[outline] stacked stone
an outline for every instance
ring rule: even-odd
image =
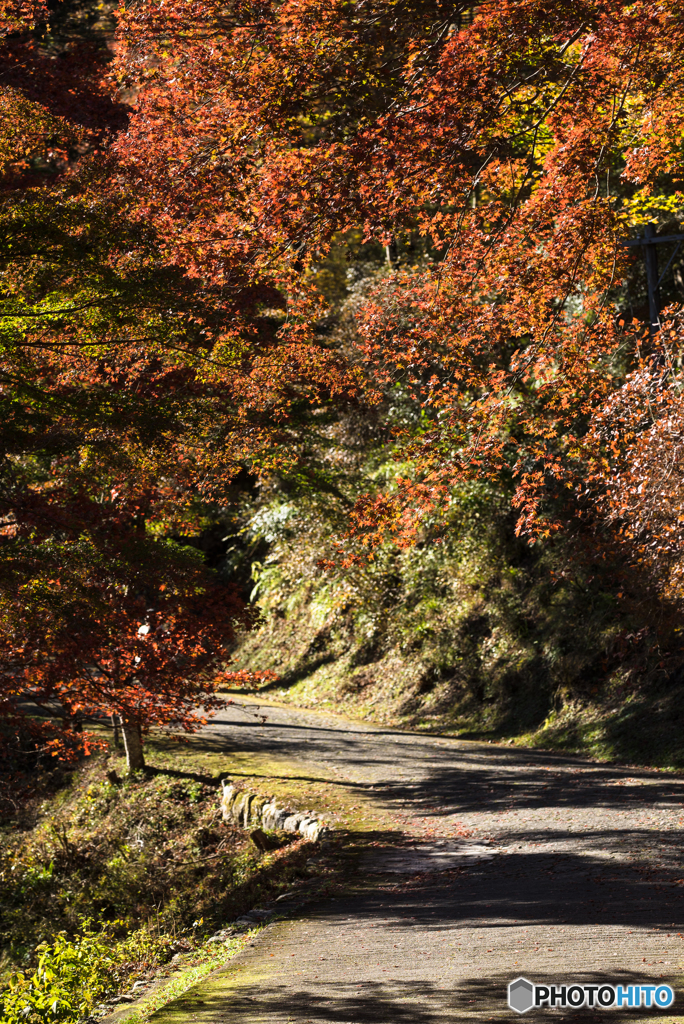
[[[311,841],[317,841],[323,837],[328,830],[326,826],[310,814],[295,813],[288,809],[278,807],[274,799],[270,800],[244,790],[239,790],[227,780],[222,780],[221,808],[224,820],[233,822],[245,828],[260,827],[267,831],[282,829],[289,832],[297,832]]]

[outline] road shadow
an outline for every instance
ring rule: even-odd
[[[304,761],[312,760],[323,765],[350,769],[367,780],[353,785],[374,785],[374,795],[389,807],[410,806],[417,814],[440,817],[472,811],[558,807],[634,808],[640,806],[684,806],[684,775],[662,774],[644,769],[595,763],[585,758],[430,737],[413,734],[374,730],[365,732],[328,723],[319,725],[287,719],[299,717],[285,708],[267,708],[268,722],[244,721],[236,704],[211,722],[201,733],[202,748],[219,753],[234,751]],[[398,777],[397,766],[403,763],[413,768],[410,781]]]
[[[604,926],[659,931],[677,940],[677,948],[684,954],[684,940],[677,935],[684,929],[684,885],[654,881],[639,868],[620,863],[608,863],[585,856],[526,852],[478,860],[449,872],[422,872],[408,880],[398,875],[391,876],[397,890],[391,897],[396,928],[419,926],[430,929],[461,929],[465,927],[519,929],[534,926],[586,926],[591,929]],[[365,898],[365,913],[376,916],[371,895]],[[388,897],[381,894],[377,905],[386,911]]]
[[[361,986],[342,983],[333,999],[328,992],[304,991],[294,994],[285,986],[264,992],[256,997],[233,995],[234,1003],[230,1016],[226,1018],[226,1007],[221,998],[187,999],[180,1010],[192,1021],[216,1023],[223,1020],[247,1022],[255,1021],[294,1024],[442,1024],[447,1020],[451,1024],[467,1020],[510,1021],[514,1013],[504,1004],[509,977],[496,979],[473,978],[469,983],[460,985],[458,992],[448,992],[429,982],[414,982],[394,987],[392,992],[381,984],[367,983]],[[614,1019],[610,1014],[615,1011],[586,1008],[579,1010],[548,1010],[539,1008],[534,1010],[534,1020],[545,1022],[571,1020],[593,1024]],[[619,1020],[623,1022],[643,1021],[646,1013],[650,1019],[660,1017],[671,1019],[672,1010],[643,1010],[632,1012],[621,1008]],[[599,974],[581,979],[588,984],[606,983],[605,977]],[[633,979],[624,974],[617,983],[627,983]]]
[[[302,981],[298,986],[261,977],[258,989],[250,985],[242,985],[225,969],[191,990],[150,1019],[170,1024],[192,1021],[201,1024],[266,1024],[431,1024],[465,1022],[470,1020],[509,1021],[514,1017],[506,1001],[510,975],[497,972],[489,976],[459,978],[454,986],[422,980],[380,982],[339,980],[332,990],[329,982]],[[540,1008],[534,1009],[533,1020],[542,1022],[573,1021],[595,1024],[615,1020],[615,1011],[588,1007],[577,1010]],[[621,971],[609,975],[605,972],[584,972],[573,976],[573,982],[590,985],[643,983],[644,977],[633,972]],[[619,1013],[620,1022],[632,1022],[662,1018],[671,1020],[672,1010],[622,1008]],[[559,977],[541,973],[534,980],[539,984],[556,984]]]
[[[276,945],[267,956],[256,946],[154,1018],[163,1021],[238,1024],[432,1024],[473,1020],[509,1021],[515,1016],[506,1003],[507,984],[520,973],[537,982],[641,983],[660,978],[675,984],[684,947],[684,860],[677,811],[684,805],[684,778],[639,769],[596,764],[586,759],[396,733],[350,729],[327,722],[309,724],[294,712],[270,708],[268,724],[246,724],[237,711],[224,714],[200,735],[203,747],[225,754],[227,775],[232,752],[253,753],[297,765],[291,777],[310,778],[372,792],[373,800],[390,812],[414,815],[443,836],[465,816],[491,811],[497,827],[492,856],[446,872],[405,875],[374,873],[367,857],[422,841],[390,831],[338,834],[337,840],[358,868],[346,895],[314,901],[302,912],[301,944],[291,947],[302,962],[278,964]],[[534,1010],[534,1021],[634,1021],[661,1016],[671,1021],[673,1010]],[[368,933],[388,957],[397,944],[406,952],[375,967],[363,959],[361,943]],[[639,859],[638,851],[651,849],[657,838],[662,864]],[[328,942],[338,958],[324,970],[319,954]],[[473,842],[464,831],[448,839],[454,850]],[[434,953],[433,966],[419,959],[419,942]],[[622,846],[626,838],[637,853],[631,863]],[[667,817],[667,831],[659,832],[659,815]],[[564,977],[551,972],[556,956]],[[334,769],[345,778],[322,778]],[[443,955],[447,946],[457,950],[449,959]],[[610,970],[613,956],[622,969]]]

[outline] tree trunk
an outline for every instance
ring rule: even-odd
[[[121,723],[127,762],[127,768],[128,772],[144,769],[145,765],[140,724],[139,720],[122,718]]]

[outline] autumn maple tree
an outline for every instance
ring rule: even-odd
[[[202,724],[201,710],[215,705],[216,673],[243,609],[234,587],[220,585],[195,554],[168,539],[167,533],[191,528],[198,515],[195,451],[206,443],[230,397],[222,383],[202,378],[199,369],[205,324],[220,320],[226,303],[214,288],[198,289],[180,269],[161,260],[153,232],[127,218],[125,196],[108,186],[105,146],[121,123],[123,109],[100,86],[104,63],[102,51],[89,45],[65,55],[66,69],[44,49],[27,10],[21,8],[4,39],[6,68],[16,72],[14,87],[6,89],[6,143],[0,225],[3,242],[0,358],[3,453],[0,507],[3,557],[0,572],[0,689],[6,748],[16,758],[24,745],[61,754],[89,746],[88,734],[68,735],[50,719],[77,724],[85,716],[121,718],[131,768],[142,766],[141,735],[152,724],[174,723],[188,729]],[[25,717],[31,703],[48,711],[47,722]],[[25,135],[10,132],[10,121],[19,118]],[[37,99],[51,85],[47,106]]]
[[[198,564],[190,575],[172,535],[195,526],[205,510],[220,505],[237,473],[307,472],[305,439],[319,431],[321,409],[376,405],[397,388],[419,413],[392,437],[400,468],[391,487],[370,489],[354,506],[341,559],[358,556],[390,534],[409,544],[426,518],[446,509],[457,481],[485,477],[510,490],[520,533],[536,541],[575,523],[623,550],[625,561],[648,567],[653,588],[675,599],[681,597],[681,471],[680,324],[675,302],[654,326],[644,312],[639,250],[623,245],[648,222],[676,228],[682,201],[682,13],[680,3],[517,0],[471,3],[418,2],[143,0],[119,6],[107,46],[78,45],[61,67],[38,27],[50,16],[18,5],[7,16],[2,58],[11,72],[3,84],[2,315],[3,544],[10,555],[2,583],[8,623],[29,598],[35,611],[26,644],[4,627],[5,691],[14,706],[21,693],[20,664],[66,706],[94,706],[97,700],[136,718],[123,694],[136,694],[139,722],[179,719],[174,687],[191,703],[188,679],[207,670],[208,637],[223,615],[238,614]],[[344,350],[329,340],[330,309],[318,286],[320,269],[333,251],[374,244],[386,265],[355,310],[356,342]],[[86,609],[87,657],[69,661],[69,627],[52,626],[62,607]],[[128,555],[108,577],[106,547],[140,551],[140,565],[160,565],[150,598]],[[190,672],[167,656],[177,627]],[[100,567],[87,581],[85,550],[99,551]]]
[[[416,471],[392,493],[359,502],[355,531],[368,537],[391,529],[409,538],[426,513],[444,504],[456,479],[474,475],[513,480],[520,531],[536,538],[556,531],[579,504],[594,503],[601,519],[614,476],[613,444],[600,429],[617,388],[658,351],[671,367],[675,325],[640,342],[642,323],[624,289],[636,279],[635,252],[622,244],[647,221],[666,221],[680,208],[681,10],[677,3],[486,1],[475,4],[317,2],[213,4],[137,4],[121,10],[114,74],[136,99],[129,127],[113,144],[120,168],[140,187],[139,214],[164,228],[169,259],[183,259],[198,274],[234,275],[234,260],[244,258],[251,274],[278,280],[288,310],[269,355],[280,381],[287,379],[290,338],[302,339],[313,361],[326,346],[317,331],[311,285],[316,266],[336,240],[355,230],[403,255],[358,314],[366,401],[398,383],[428,415],[420,431],[402,439],[401,458],[409,456]],[[625,430],[618,458],[629,461],[633,432]]]

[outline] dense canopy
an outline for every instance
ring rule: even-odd
[[[680,279],[674,242],[662,242],[659,321],[650,322],[641,247],[628,245],[650,222],[661,236],[677,235],[682,206],[684,9],[678,1],[502,0],[463,4],[394,0],[255,2],[141,0],[110,11],[67,1],[58,5],[5,4],[2,24],[0,272],[1,545],[0,695],[12,715],[27,696],[67,714],[120,714],[137,729],[169,720],[193,727],[192,707],[210,696],[243,601],[183,540],[236,501],[238,488],[288,473],[314,489],[334,486],[311,452],[316,443],[335,447],[335,418],[350,412],[383,418],[390,395],[408,412],[386,424],[383,440],[396,456],[396,473],[348,497],[349,516],[339,529],[339,567],[368,556],[390,535],[405,545],[447,511],[455,487],[466,479],[488,479],[511,495],[520,533],[532,541],[579,530],[647,574],[650,587],[673,602],[682,598],[682,436]],[[353,332],[336,332],[356,265],[374,266],[352,303]]]

